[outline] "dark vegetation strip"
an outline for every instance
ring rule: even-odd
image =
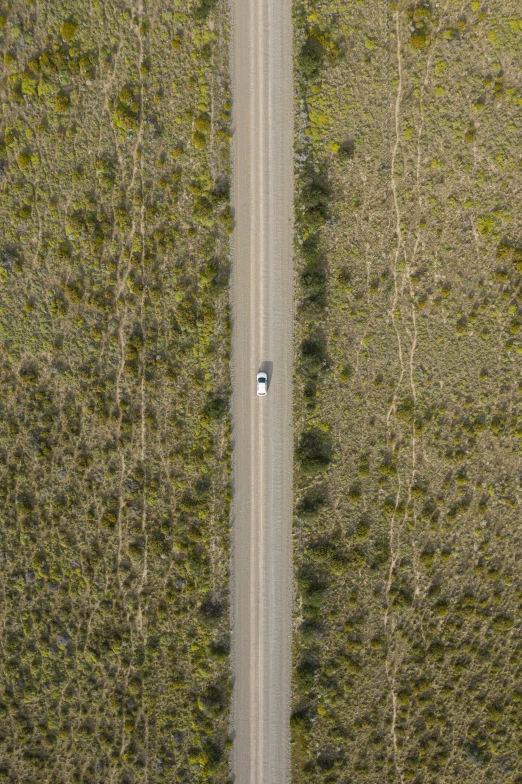
[[[307,537],[306,531],[313,526],[320,512],[328,508],[327,474],[332,457],[332,442],[329,423],[321,410],[322,382],[330,366],[325,326],[328,315],[328,260],[322,241],[323,229],[330,216],[331,189],[327,167],[316,160],[310,137],[309,110],[310,90],[329,63],[339,57],[339,52],[327,33],[307,20],[305,7],[299,4],[294,11],[296,46],[297,135],[296,146],[296,226],[297,292],[296,369],[295,420],[301,429],[297,439],[295,476],[296,490],[296,512],[295,523],[299,542],[305,544]],[[313,558],[309,551],[304,558],[300,548],[295,559],[295,580],[298,592],[296,609],[297,625],[294,646],[292,730],[294,774],[299,774],[300,751],[306,732],[310,730],[316,713],[315,677],[320,666],[320,638],[323,625],[322,612],[323,599],[330,577],[322,558]]]

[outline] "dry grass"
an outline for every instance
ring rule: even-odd
[[[332,39],[340,54],[316,60],[321,66],[300,78],[297,107],[300,209],[296,422],[300,432],[316,433],[315,452],[298,450],[295,568],[297,577],[293,736],[294,781],[384,782],[522,781],[519,750],[521,649],[520,642],[520,419],[520,315],[522,226],[520,216],[520,45],[522,30],[517,3],[397,5],[322,3],[296,4],[296,55],[313,27]]]
[[[0,777],[11,782],[83,782],[222,781],[227,779],[228,631],[227,609],[229,466],[227,405],[228,389],[228,60],[226,3],[93,2],[13,2],[0,19],[3,52],[0,198],[0,321],[1,361],[0,490],[2,495],[0,701],[2,711]]]

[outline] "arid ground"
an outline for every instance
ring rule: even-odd
[[[295,403],[297,463],[295,537],[295,606],[293,736],[293,780],[297,782],[521,782],[520,746],[522,641],[520,636],[521,460],[520,446],[522,229],[521,112],[522,20],[517,2],[423,4],[304,2],[295,4],[296,112],[298,290]]]
[[[228,780],[229,627],[228,610],[229,469],[228,272],[230,212],[228,208],[229,112],[228,25],[226,3],[54,2],[14,2],[0,9],[2,52],[0,308],[0,488],[2,495],[0,693],[0,776],[8,782],[41,783]]]

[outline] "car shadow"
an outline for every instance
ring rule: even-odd
[[[273,361],[263,361],[260,366],[258,372],[266,372],[268,380],[267,383],[267,391],[270,387],[273,371]]]

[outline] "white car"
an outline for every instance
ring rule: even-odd
[[[268,375],[264,372],[257,372],[257,396],[264,396],[267,394],[268,382]]]

